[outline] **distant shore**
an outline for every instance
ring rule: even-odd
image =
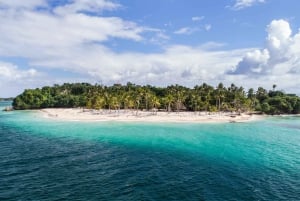
[[[49,118],[61,120],[74,121],[109,121],[132,122],[162,122],[160,123],[168,122],[179,123],[183,122],[190,123],[224,123],[229,122],[229,123],[253,121],[262,119],[265,116],[259,115],[242,113],[240,114],[225,112],[216,113],[206,112],[181,112],[149,111],[123,110],[92,110],[75,108],[61,109],[56,109],[51,108],[47,109],[42,109],[40,110],[44,117]]]

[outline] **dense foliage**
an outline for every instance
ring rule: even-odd
[[[273,90],[268,91],[260,86],[256,91],[251,88],[246,93],[243,87],[238,87],[233,84],[226,88],[221,82],[216,88],[205,83],[199,86],[198,85],[191,89],[180,85],[172,85],[165,88],[150,86],[151,85],[142,86],[129,83],[125,85],[116,84],[112,86],[93,85],[86,83],[75,83],[71,84],[55,85],[52,87],[47,86],[40,89],[27,89],[13,100],[13,105],[14,109],[26,109],[57,108],[82,107],[92,109],[115,109],[155,110],[158,109],[168,111],[209,111],[213,112],[220,111],[234,111],[238,112],[251,111],[257,111],[269,114],[296,114],[300,113],[300,98],[292,94],[285,94],[284,92],[275,90],[276,85],[273,86]]]

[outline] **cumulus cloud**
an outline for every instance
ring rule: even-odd
[[[266,41],[268,50],[272,56],[272,62],[276,64],[277,63],[283,62],[289,60],[289,57],[294,56],[294,53],[289,51],[290,47],[294,42],[293,36],[291,36],[292,32],[292,31],[288,22],[284,20],[273,20],[267,27],[268,36],[267,37]]]
[[[16,81],[16,80],[32,78],[38,75],[37,71],[36,70],[32,68],[28,70],[20,70],[17,66],[10,63],[4,62],[0,62],[0,82],[7,81]]]
[[[197,31],[199,31],[199,29],[197,28],[187,27],[183,27],[173,32],[176,34],[183,35],[190,35]]]
[[[296,88],[300,83],[300,32],[293,35],[289,23],[285,20],[279,19],[281,20],[273,20],[267,27],[266,32],[267,30],[266,44],[264,48],[260,49],[255,49],[251,51],[246,53],[242,60],[237,64],[229,74],[241,76],[248,80],[247,82],[252,79],[256,80],[263,83],[268,82],[271,87],[271,82],[275,83],[279,83],[284,88]],[[297,92],[300,93],[299,89]]]
[[[270,57],[269,53],[270,52],[266,49],[262,50],[255,50],[251,52],[248,52],[241,62],[240,61],[236,70],[235,71],[236,74],[248,74],[249,72],[252,73],[261,73],[263,69],[263,67],[267,64]]]
[[[247,49],[224,50],[224,44],[211,42],[197,46],[171,45],[164,44],[158,53],[145,53],[130,51],[114,51],[106,45],[115,39],[128,41],[133,44],[160,43],[171,39],[163,30],[141,26],[134,22],[125,20],[119,17],[106,17],[101,15],[102,11],[118,9],[123,6],[110,1],[98,0],[93,1],[83,0],[66,1],[64,5],[49,6],[46,1],[38,0],[27,0],[28,6],[22,1],[15,0],[0,4],[0,57],[13,58],[21,57],[28,61],[28,69],[4,62],[0,63],[0,82],[1,88],[5,88],[16,93],[25,88],[42,86],[45,84],[50,85],[54,83],[84,81],[100,81],[105,84],[133,82],[140,84],[168,85],[176,83],[191,86],[204,82],[215,85],[219,82],[226,84],[235,83],[254,87],[260,85],[264,86],[273,84],[279,78],[286,82],[283,87],[293,88],[300,78],[299,58],[300,52],[300,33],[293,35],[287,21],[281,20],[273,20],[267,28],[268,34],[265,47],[260,49],[247,48]],[[51,69],[79,75],[76,79],[64,75],[59,79],[47,74]],[[177,30],[179,34],[187,34],[192,28],[187,27]],[[96,15],[89,12],[101,12]],[[43,6],[46,9],[35,9]],[[290,80],[295,80],[292,85]],[[212,27],[207,26],[208,31]],[[284,71],[289,73],[283,75]],[[247,83],[243,80],[247,78]],[[45,80],[49,80],[46,84]]]
[[[119,53],[113,51],[104,44],[112,38],[124,39],[136,42],[142,42],[146,40],[143,36],[144,31],[153,33],[150,42],[168,40],[169,38],[164,31],[149,27],[142,27],[133,22],[124,20],[118,17],[104,17],[100,15],[89,15],[83,11],[95,12],[95,8],[101,11],[107,9],[117,9],[120,4],[111,4],[107,1],[101,0],[93,1],[75,0],[65,4],[40,10],[25,8],[21,4],[10,8],[0,10],[0,32],[1,36],[0,45],[0,56],[11,57],[21,57],[27,59],[30,66],[36,67],[42,70],[57,69],[79,74],[87,80],[100,80],[107,85],[116,82],[126,83],[130,81],[142,84],[150,84],[163,85],[176,83],[189,85],[193,85],[199,80],[214,80],[229,70],[232,65],[238,61],[247,50],[219,51],[209,49],[218,49],[220,44],[212,43],[196,47],[177,45],[167,45],[158,53],[123,52]],[[195,30],[183,29],[177,33],[182,34]],[[45,4],[36,0],[34,6],[38,7]],[[27,73],[34,72],[28,68]],[[98,7],[93,5],[97,2]]]
[[[1,87],[0,93],[0,97],[11,97],[16,95],[16,93],[21,93],[24,88],[37,86],[36,79],[43,75],[36,70],[37,69],[31,68],[24,70],[21,69],[17,66],[11,63],[5,62],[1,62],[0,60],[0,89]]]
[[[236,10],[240,10],[245,8],[250,7],[256,4],[260,3],[264,3],[266,1],[264,0],[236,0],[235,4],[232,7],[232,9]]]
[[[242,50],[234,50],[229,52],[225,51],[210,51],[201,46],[199,47],[179,46],[167,46],[162,53],[139,53],[135,52],[123,53],[116,53],[103,47],[95,46],[75,51],[70,54],[62,50],[54,57],[41,60],[36,60],[32,65],[53,67],[54,66],[64,66],[65,69],[83,74],[87,74],[96,80],[100,80],[104,83],[109,84],[116,82],[125,83],[129,81],[133,81],[140,84],[152,84],[161,85],[178,83],[190,85],[191,86],[199,80],[210,80],[209,82],[222,75],[229,70],[232,65],[237,62],[248,49]],[[187,75],[187,70],[192,73],[188,80],[183,78]],[[84,53],[88,50],[89,54]],[[64,55],[63,57],[59,55]]]
[[[269,74],[279,74],[288,73],[299,72],[300,66],[300,57],[299,52],[300,44],[299,42],[300,32],[299,32],[293,36],[292,31],[288,22],[284,20],[280,19],[281,20],[273,20],[267,27],[267,31],[268,35],[266,38],[266,47],[261,50],[257,49],[251,52],[248,52],[244,57],[238,64],[234,70],[234,73],[239,74],[256,74],[256,76],[260,75]]]

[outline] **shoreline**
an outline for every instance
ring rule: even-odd
[[[111,121],[124,122],[140,122],[173,123],[239,123],[260,120],[266,117],[263,115],[251,114],[243,113],[239,114],[227,112],[214,113],[206,112],[170,112],[160,111],[156,112],[150,111],[123,110],[94,110],[74,108],[48,108],[39,110],[44,118],[56,119],[57,120],[72,121],[95,122],[107,122]]]

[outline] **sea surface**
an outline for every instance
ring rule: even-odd
[[[252,201],[257,200],[286,201],[293,201],[300,200],[300,117],[271,117],[260,121],[244,123],[194,124],[180,123],[154,123],[91,122],[61,121],[43,118],[37,111],[20,111],[6,112],[0,111],[0,200],[125,200],[182,201],[189,200],[231,200]],[[1,110],[12,102],[0,102]]]

